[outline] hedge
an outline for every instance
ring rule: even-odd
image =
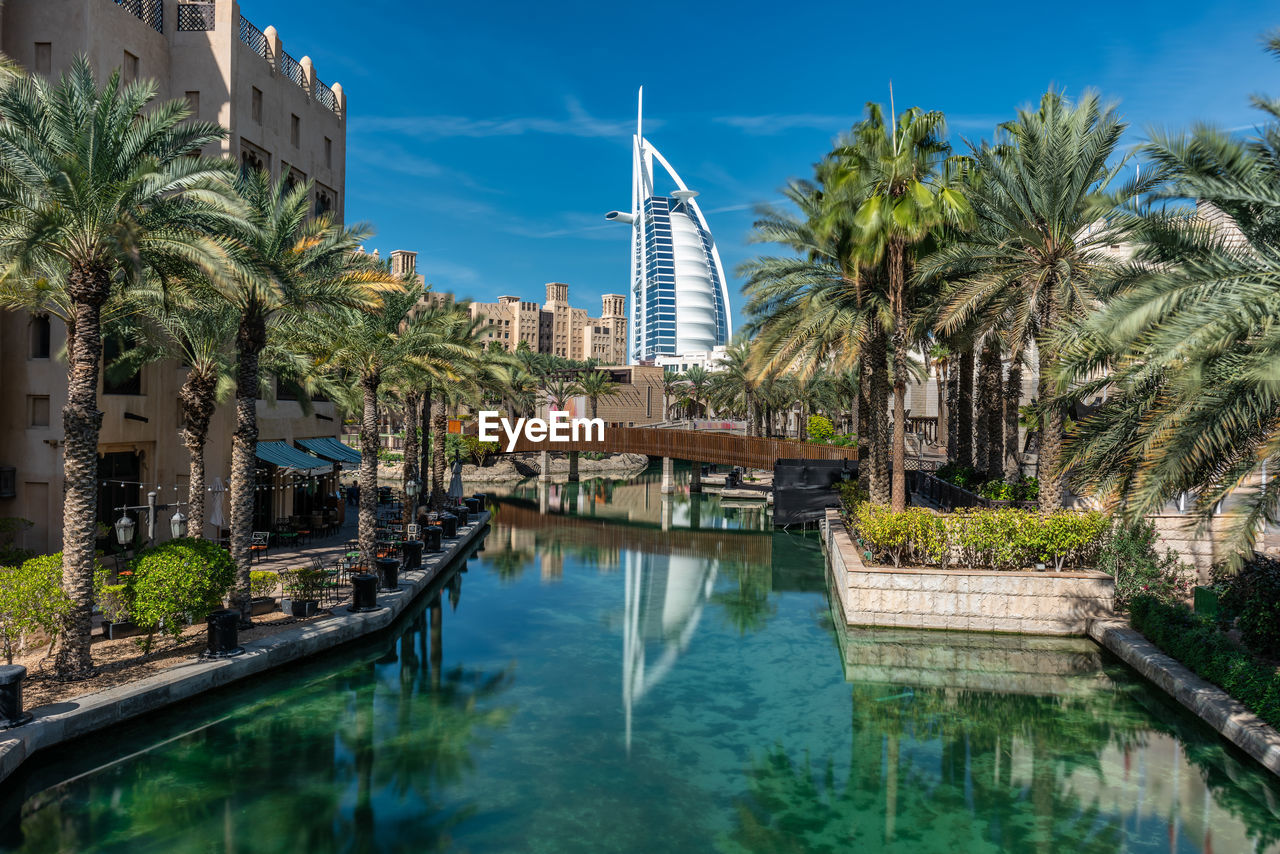
[[[1110,524],[1105,516],[1096,512],[1060,511],[1046,515],[1017,509],[964,509],[943,515],[921,508],[909,508],[900,512],[864,501],[854,507],[850,522],[860,544],[870,553],[872,560],[897,567],[902,565],[978,568],[1016,570],[1042,561],[1056,570],[1086,566],[1094,560]]]
[[[1134,597],[1130,605],[1130,621],[1132,626],[1163,651],[1181,662],[1200,676],[1218,686],[1271,726],[1280,726],[1280,676],[1276,668],[1233,643],[1207,618],[1198,618],[1183,604],[1166,604],[1148,596]]]

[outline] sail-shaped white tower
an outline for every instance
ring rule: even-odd
[[[632,225],[630,266],[631,327],[628,351],[631,362],[650,361],[657,356],[709,351],[728,342],[732,327],[726,279],[716,245],[695,198],[698,194],[690,189],[662,155],[642,134],[643,90],[641,86],[638,102],[637,130],[633,140],[633,179],[630,211],[609,211],[605,219]],[[655,195],[653,167],[655,160],[676,187],[666,195]]]

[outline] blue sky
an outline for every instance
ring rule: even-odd
[[[371,222],[378,231],[369,248],[417,250],[420,270],[437,289],[486,300],[510,293],[541,302],[546,281],[568,281],[572,304],[598,311],[600,294],[627,291],[627,228],[603,222],[604,212],[628,205],[636,88],[645,85],[646,135],[697,191],[730,276],[736,324],[743,301],[734,268],[761,249],[747,244],[754,205],[774,201],[788,177],[804,176],[870,100],[885,102],[891,79],[897,105],[944,110],[954,138],[980,138],[1053,84],[1073,94],[1091,86],[1119,104],[1130,125],[1129,143],[1141,142],[1151,128],[1179,129],[1200,121],[1246,130],[1258,120],[1247,99],[1254,91],[1280,95],[1280,65],[1260,50],[1260,34],[1280,25],[1280,8],[1273,2],[1163,2],[974,4],[831,2],[713,2],[465,3],[311,0],[305,6],[283,0],[241,0],[242,13],[261,28],[275,24],[291,55],[312,57],[321,80],[342,82],[349,100],[346,218]]]

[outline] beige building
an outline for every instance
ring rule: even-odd
[[[501,296],[494,303],[468,302],[471,318],[481,323],[482,339],[487,345],[497,344],[513,353],[524,343],[531,352],[552,354],[579,361],[592,359],[609,364],[626,363],[626,321],[625,296],[617,294],[603,295],[601,318],[591,318],[587,310],[569,306],[568,283],[546,283],[546,300],[544,304],[523,301],[519,296]],[[425,289],[425,278],[416,272],[416,252],[395,249],[390,256],[392,273],[399,275],[414,274]],[[422,305],[454,300],[453,294],[425,291]]]
[[[546,301],[541,307],[536,303],[523,301],[517,296],[501,296],[496,303],[472,302],[470,306],[472,317],[482,322],[486,341],[497,343],[509,351],[515,351],[523,341],[531,351],[551,354],[580,361],[594,359],[609,363],[626,362],[626,332],[625,297],[617,294],[603,295],[601,318],[591,318],[587,310],[570,306],[567,283],[546,283]]]
[[[216,153],[299,180],[314,179],[313,209],[344,216],[346,100],[339,85],[325,86],[307,56],[295,61],[272,26],[261,30],[242,15],[234,0],[191,2],[169,0],[6,0],[0,8],[0,48],[28,70],[47,76],[60,75],[78,54],[87,54],[100,77],[119,67],[125,79],[149,78],[157,81],[160,99],[187,98],[200,119],[219,122],[231,132]],[[65,327],[59,319],[21,313],[0,313],[0,358],[5,366],[0,386],[0,517],[23,517],[35,523],[18,544],[44,552],[60,549],[63,486],[61,409],[66,400]],[[100,388],[101,429],[99,522],[112,522],[120,505],[141,505],[152,490],[161,504],[187,498],[188,456],[180,441],[181,417],[176,396],[186,370],[172,361],[147,365],[132,379]],[[260,498],[255,527],[288,515],[312,511],[331,489],[334,479],[310,480],[301,472],[264,463],[260,468]],[[340,425],[332,403],[316,402],[309,416],[284,391],[276,402],[258,402],[260,441],[293,443],[300,439],[338,435]],[[210,480],[229,477],[234,410],[224,403],[212,421],[205,469]],[[156,521],[158,539],[169,537],[169,513]],[[107,342],[107,359],[118,345]],[[316,470],[330,465],[315,457]]]

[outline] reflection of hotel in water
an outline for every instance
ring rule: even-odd
[[[623,656],[623,695],[625,718],[625,741],[628,751],[631,745],[633,709],[638,702],[671,671],[679,657],[689,646],[715,582],[718,562],[693,557],[657,555],[629,551],[625,555],[625,590]]]

